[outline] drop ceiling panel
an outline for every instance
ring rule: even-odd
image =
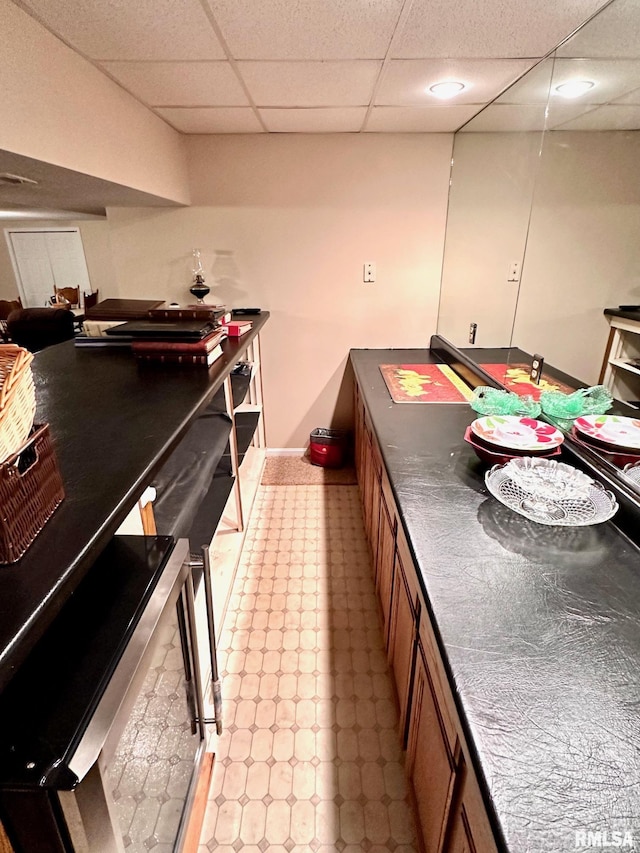
[[[73,0],[28,0],[27,7],[32,9],[44,24],[58,34],[74,48],[92,59],[113,60],[223,59],[225,54],[198,0],[108,0]]]
[[[565,57],[601,57],[640,58],[640,6],[636,0],[617,0],[601,12],[598,18],[596,26],[585,27],[560,48],[559,55]]]
[[[557,59],[554,64],[554,71],[551,91],[552,97],[560,97],[554,90],[560,84],[573,80],[588,80],[594,82],[594,87],[582,96],[582,100],[595,104],[603,104],[620,97],[640,86],[640,60],[572,59]]]
[[[480,106],[451,105],[445,106],[408,107],[377,106],[372,109],[364,129],[369,132],[453,132],[478,112]]]
[[[392,38],[404,0],[308,0],[218,0],[208,0],[210,6],[233,56],[238,59],[383,59]]]
[[[393,52],[394,58],[466,57],[472,58],[509,57],[523,57],[534,58],[544,56],[592,13],[605,4],[606,0],[521,0],[514,2],[507,0],[476,0],[472,3],[452,2],[448,0],[414,0],[403,32]]]
[[[547,111],[547,116],[546,125],[547,129],[555,129],[569,121],[586,114],[597,108],[597,106],[589,103],[579,103],[575,101],[560,99],[556,99],[549,104]]]
[[[248,133],[262,132],[263,129],[253,110],[248,108],[221,107],[223,108],[160,108],[155,111],[178,131],[189,134]]]
[[[545,127],[545,110],[544,105],[527,105],[491,104],[480,113],[467,125],[461,129],[461,133],[480,132],[525,132],[542,131]]]
[[[366,108],[353,107],[326,109],[260,109],[260,115],[268,130],[274,132],[332,133],[339,132],[359,132],[366,113]]]
[[[102,64],[104,68],[132,94],[150,106],[248,106],[249,102],[237,78],[228,62],[110,62]]]
[[[633,104],[640,105],[640,87],[615,100],[614,104]]]
[[[632,105],[604,105],[561,126],[560,130],[593,131],[618,130],[640,130],[640,106]]]
[[[355,106],[369,105],[382,63],[378,61],[356,61],[294,62],[274,61],[238,62],[238,68],[256,105],[278,107]]]
[[[518,81],[505,92],[499,99],[501,104],[546,104],[549,94],[554,65],[553,60],[548,59],[541,62],[534,68],[530,70],[524,78]]]
[[[531,67],[531,62],[526,60],[393,60],[388,65],[376,97],[376,105],[408,105],[443,104],[440,100],[429,91],[429,86],[442,81],[458,81],[464,83],[466,88],[454,98],[455,105],[485,103],[494,99],[508,86]]]

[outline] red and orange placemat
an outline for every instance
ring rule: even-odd
[[[469,401],[474,393],[447,364],[384,364],[379,367],[393,401],[399,403],[456,403]]]
[[[521,396],[531,395],[534,400],[539,400],[542,391],[560,391],[564,393],[571,393],[577,389],[543,374],[538,385],[530,381],[530,365],[524,364],[483,364],[478,365],[503,384],[508,390],[516,393]]]

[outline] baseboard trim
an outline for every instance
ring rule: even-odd
[[[267,456],[304,456],[308,450],[305,446],[300,448],[269,448],[266,450]]]

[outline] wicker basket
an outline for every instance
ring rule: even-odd
[[[32,354],[24,349],[12,344],[0,345],[0,463],[20,449],[29,436],[32,428],[36,409],[35,390],[31,368]]]
[[[32,434],[17,452],[0,464],[0,564],[14,563],[25,553],[47,521],[64,498],[64,489],[49,431],[48,424],[34,426]]]

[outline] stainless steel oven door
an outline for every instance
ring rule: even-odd
[[[74,790],[57,792],[75,853],[147,853],[151,848],[158,853],[181,851],[205,743],[203,696],[194,612],[194,594],[188,556],[188,540],[179,540],[94,715],[69,765],[81,781]]]

